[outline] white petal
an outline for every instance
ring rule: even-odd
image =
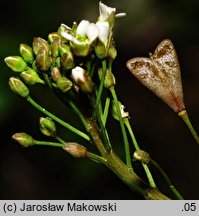
[[[79,24],[77,28],[77,33],[76,31],[77,34],[83,36],[81,37],[86,37],[86,33],[89,25],[89,21],[85,20],[82,20]]]
[[[98,28],[95,23],[90,23],[87,30],[86,34],[88,38],[90,44],[91,43],[98,37],[98,32],[99,32]]]
[[[66,32],[61,32],[62,37],[63,37],[68,40],[72,42],[77,45],[81,45],[83,44],[70,34]]]
[[[62,23],[61,26],[62,27],[63,27],[68,30],[70,30],[72,29],[68,26]]]
[[[85,79],[84,75],[85,71],[84,69],[78,66],[77,66],[73,69],[72,70],[72,74],[71,75],[73,80],[74,80],[77,84],[78,80],[84,81]]]
[[[99,4],[99,14],[100,12],[99,20],[101,21],[105,21],[112,12],[116,12],[116,8],[112,8],[107,6],[100,1]]]
[[[110,32],[110,30],[109,23],[107,22],[97,22],[96,25],[97,26],[99,31],[98,36],[99,40],[106,46],[107,44]]]
[[[122,12],[124,13],[119,13],[114,16],[117,18],[118,18],[126,16],[126,13]]]

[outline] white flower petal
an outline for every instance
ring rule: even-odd
[[[113,11],[115,13],[116,12],[116,8],[112,8],[107,6],[100,1],[99,4],[99,10],[100,16],[99,17],[99,21],[105,21]]]
[[[124,13],[119,13],[114,16],[117,18],[118,18],[126,16],[126,13],[122,12]]]
[[[72,68],[72,72],[71,76],[72,78],[75,82],[76,83],[80,80],[84,82],[85,80],[85,75],[84,77],[85,72],[86,71],[82,68],[78,66],[76,66],[73,70]]]
[[[95,23],[90,23],[87,30],[86,34],[88,38],[90,44],[91,43],[98,37],[98,32],[99,32],[98,28]]]
[[[72,29],[68,26],[62,23],[61,26],[62,27],[63,27],[68,30],[70,30]]]
[[[61,32],[62,37],[63,37],[68,40],[72,42],[77,45],[81,45],[83,44],[70,34],[66,32]]]
[[[76,30],[77,35],[81,35],[82,37],[86,37],[86,33],[89,25],[89,21],[85,20],[82,20],[79,24],[77,28],[77,32]]]
[[[107,44],[110,32],[110,30],[109,23],[107,22],[97,22],[96,25],[97,26],[99,31],[98,36],[99,40],[106,46]]]

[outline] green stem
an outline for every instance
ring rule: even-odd
[[[87,155],[88,158],[94,161],[99,163],[104,164],[106,163],[106,159],[105,159],[102,157],[90,152],[88,152]]]
[[[49,117],[51,117],[54,121],[58,122],[58,123],[74,133],[78,135],[88,141],[90,141],[90,137],[86,134],[79,130],[67,123],[62,120],[54,115],[48,111],[46,110],[38,104],[29,96],[26,98],[28,102],[41,112],[48,116]]]
[[[141,195],[146,199],[155,200],[159,200],[170,199],[164,195],[156,189],[151,187],[138,177],[134,171],[125,165],[121,159],[113,152],[113,150],[108,153],[105,151],[103,141],[101,137],[99,129],[95,121],[91,118],[87,118],[87,120],[89,127],[89,132],[91,136],[93,143],[99,151],[104,160],[102,161],[101,162],[120,178],[129,188],[135,192],[139,193]]]
[[[104,146],[106,150],[106,152],[108,152],[112,149],[109,137],[106,129],[102,120],[102,114],[100,112],[99,106],[97,104],[94,99],[95,98],[92,98],[92,102],[94,105],[95,112],[98,122],[99,126],[101,130],[101,132],[104,142]],[[100,104],[100,102],[97,103]]]
[[[48,146],[59,147],[63,147],[63,144],[59,143],[52,142],[42,141],[35,140],[34,143],[36,145],[43,145]]]
[[[69,98],[68,103],[74,112],[77,114],[81,121],[86,130],[88,130],[88,126],[86,121],[84,117],[81,112],[75,104],[74,104]]]
[[[64,144],[66,143],[63,139],[58,136],[53,137],[61,143]]]
[[[157,168],[158,170],[164,178],[169,186],[169,187],[175,196],[178,200],[183,200],[183,197],[182,196],[173,185],[171,181],[165,172],[158,163],[151,159],[150,162],[155,168],[156,166],[156,170]]]
[[[103,121],[104,127],[106,124],[106,123],[108,115],[110,104],[110,97],[107,97],[105,102],[105,106],[102,119]]]
[[[182,119],[185,123],[189,129],[192,135],[198,144],[199,144],[199,137],[193,126],[194,125],[192,125],[187,112],[186,110],[182,110],[182,111],[177,114],[182,118]]]
[[[138,144],[132,129],[128,118],[126,118],[125,117],[124,122],[127,128],[133,143],[135,148],[135,150],[140,150],[140,148]],[[147,165],[142,163],[144,169],[148,179],[150,186],[154,187],[155,189],[156,187],[156,185],[152,175]]]
[[[116,93],[114,87],[115,86],[112,86],[109,88],[113,98],[115,100],[116,104],[117,113],[119,118],[120,125],[123,138],[125,150],[126,159],[126,163],[128,168],[132,169],[131,160],[130,153],[129,144],[125,128],[124,121],[122,117],[121,112],[119,105],[119,104]]]
[[[97,93],[96,102],[97,107],[101,99],[102,91],[103,93],[104,82],[106,74],[106,60],[103,60],[102,63],[102,75],[100,83],[99,89]]]

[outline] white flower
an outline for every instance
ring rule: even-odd
[[[98,34],[98,30],[97,26],[93,23],[88,23],[90,22],[86,20],[82,20],[79,24],[76,31],[76,36],[71,35],[70,32],[64,31],[65,32],[61,32],[62,37],[63,37],[68,40],[77,45],[88,45],[92,44],[95,39],[97,38]],[[79,36],[81,37],[81,40],[78,40]],[[83,39],[85,40],[82,40]]]
[[[121,114],[122,118],[129,118],[129,113],[124,111],[125,107],[124,105],[121,105],[120,110],[121,110]]]

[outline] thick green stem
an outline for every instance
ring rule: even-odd
[[[198,144],[199,144],[199,137],[193,126],[194,125],[192,125],[187,112],[186,110],[183,110],[177,114],[183,119],[183,120],[189,129],[192,135]]]
[[[125,184],[129,186],[129,188],[135,192],[139,193],[141,195],[146,199],[153,200],[163,200],[170,199],[154,188],[153,188],[147,184],[141,179],[137,176],[135,172],[124,164],[120,158],[111,150],[111,151],[107,153],[104,147],[103,141],[100,135],[100,133],[96,123],[90,118],[86,118],[89,126],[89,130],[88,130],[91,136],[91,139],[103,158],[104,158],[103,163],[106,166],[116,174]]]
[[[38,104],[29,96],[26,98],[28,102],[41,112],[48,116],[49,117],[51,117],[54,121],[58,122],[58,123],[74,133],[78,135],[88,141],[90,141],[90,137],[86,134],[79,130],[67,123],[62,120],[51,113],[42,107]]]

